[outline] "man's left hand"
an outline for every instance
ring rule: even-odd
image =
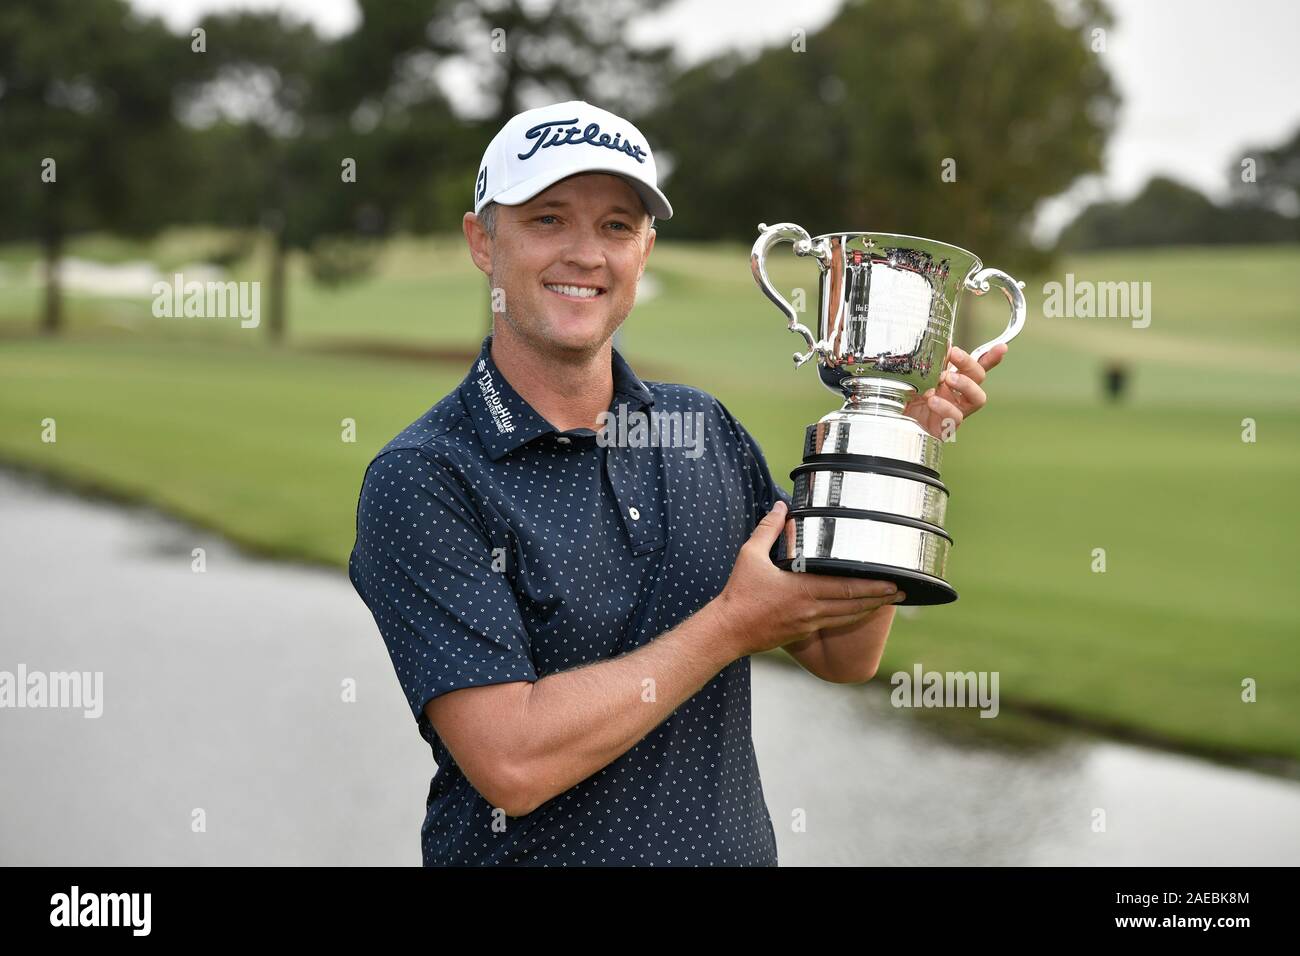
[[[970,354],[955,346],[951,348],[945,361],[945,368],[938,387],[930,389],[907,404],[903,413],[914,419],[933,437],[943,439],[952,434],[965,418],[982,408],[987,402],[987,395],[981,386],[988,372],[1000,363],[1010,348],[1005,344],[999,344],[987,352],[977,362]],[[956,371],[945,369],[948,363],[956,367]]]

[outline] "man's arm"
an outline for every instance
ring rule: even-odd
[[[490,802],[515,817],[526,814],[595,773],[635,745],[732,661],[831,629],[856,625],[888,599],[881,582],[782,571],[771,563],[769,553],[784,524],[786,509],[782,502],[762,520],[742,550],[722,593],[681,624],[631,653],[528,681],[513,681],[455,690],[435,697],[425,705],[425,713],[469,781]]]
[[[784,645],[784,650],[809,672],[826,681],[837,683],[858,683],[870,680],[876,673],[895,617],[896,605],[881,606],[861,621],[835,627],[822,628],[813,637]]]
[[[733,636],[712,602],[673,629],[632,652],[611,659],[550,674],[534,682],[518,682],[463,689],[428,701],[425,712],[466,776],[487,800],[511,816],[522,816],[591,775],[634,746],[737,657]]]

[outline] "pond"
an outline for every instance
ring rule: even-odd
[[[0,470],[0,671],[103,673],[101,715],[87,718],[81,708],[0,709],[0,863],[11,865],[420,865],[419,830],[433,763],[412,719],[373,621],[343,573],[253,559],[209,533],[143,508],[82,498]],[[997,720],[936,719],[933,713],[891,707],[885,677],[863,686],[827,684],[779,656],[753,659],[755,744],[782,865],[1300,864],[1300,782],[1091,736],[1002,710]],[[201,547],[204,571],[193,570]]]

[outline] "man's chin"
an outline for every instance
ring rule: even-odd
[[[567,352],[577,353],[590,353],[600,348],[612,335],[612,330],[603,319],[599,321],[587,318],[578,320],[564,317],[555,317],[548,324],[548,340],[553,348]]]

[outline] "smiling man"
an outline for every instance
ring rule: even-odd
[[[648,142],[630,122],[583,101],[572,101],[518,114],[489,143],[475,183],[474,211],[463,217],[469,255],[491,283],[494,328],[461,384],[385,446],[370,464],[361,489],[349,576],[374,615],[414,718],[436,761],[421,833],[424,865],[776,865],[776,841],[755,757],[750,720],[750,654],[782,647],[806,669],[829,682],[861,682],[874,675],[901,595],[885,582],[781,571],[770,560],[789,502],[752,437],[718,400],[694,386],[641,381],[611,343],[630,310],[655,241],[654,218],[671,218]],[[958,373],[908,411],[936,435],[945,417],[959,422],[986,402],[979,383],[1006,351],[1000,346],[978,363],[954,349]],[[670,442],[611,441],[608,420],[637,413],[698,422],[693,453]]]

